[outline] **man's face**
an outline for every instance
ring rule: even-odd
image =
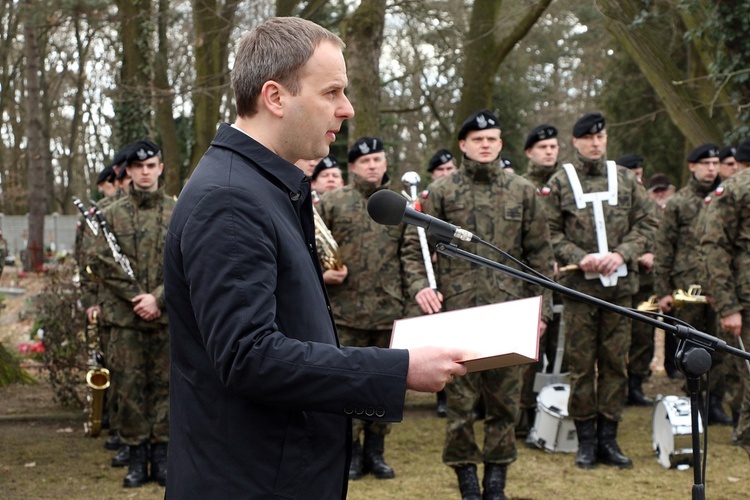
[[[309,177],[311,177],[315,168],[315,166],[319,163],[322,158],[317,159],[307,160],[301,159],[295,162],[295,166],[299,168]]]
[[[477,130],[469,132],[464,140],[459,141],[459,146],[461,150],[469,159],[482,163],[489,163],[498,158],[502,149],[501,131],[498,129],[489,129],[485,130]]]
[[[670,186],[666,188],[661,188],[649,191],[649,195],[655,202],[661,206],[666,205],[667,201],[671,198],[675,191],[674,186]]]
[[[318,175],[315,180],[312,181],[312,189],[316,191],[319,195],[331,190],[341,187],[344,185],[341,169],[334,166],[334,168],[328,168],[321,171]]]
[[[104,197],[108,197],[112,195],[117,191],[117,187],[114,183],[110,182],[102,182],[104,183],[98,184],[98,188]]]
[[[547,167],[553,167],[557,162],[559,151],[559,145],[556,137],[536,142],[531,148],[526,150],[527,157],[535,164]]]
[[[631,168],[630,170],[640,179],[642,179],[643,175],[643,167],[637,167],[635,168]]]
[[[366,180],[374,183],[379,186],[381,184],[387,169],[387,163],[385,153],[383,151],[361,156],[350,164],[349,170]]]
[[[597,160],[601,158],[606,154],[607,144],[607,133],[605,128],[596,134],[588,134],[579,138],[573,137],[572,141],[575,148],[579,153],[582,156],[591,160]]]
[[[436,167],[431,173],[432,179],[435,180],[449,175],[457,169],[452,159],[447,162]]]
[[[325,41],[319,44],[309,61],[300,69],[299,80],[299,94],[294,96],[287,93],[282,94],[283,116],[289,132],[277,153],[284,158],[295,161],[301,158],[321,158],[328,155],[330,143],[334,142],[343,122],[354,115],[354,111],[344,92],[348,82],[343,54],[337,46]]]
[[[164,166],[159,157],[155,156],[144,161],[134,161],[127,166],[127,172],[136,190],[150,192],[158,190],[158,180],[162,173]]]
[[[727,179],[733,176],[737,173],[739,166],[737,162],[734,157],[730,156],[721,161],[719,167],[718,175],[723,179]]]
[[[689,163],[689,169],[698,181],[705,184],[712,184],[718,175],[720,163],[717,156],[711,158],[704,158],[694,163]]]

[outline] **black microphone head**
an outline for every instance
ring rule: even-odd
[[[368,213],[373,220],[379,224],[395,226],[401,223],[406,209],[407,200],[404,197],[393,191],[385,189],[377,192],[370,196],[367,205],[367,209]]]

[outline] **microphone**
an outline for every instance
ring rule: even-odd
[[[373,194],[369,199],[367,205],[368,214],[377,223],[384,225],[397,225],[402,222],[424,228],[426,232],[449,241],[453,238],[469,242],[477,242],[482,241],[470,232],[430,215],[422,213],[412,208],[407,206],[407,200],[396,192],[385,189]]]

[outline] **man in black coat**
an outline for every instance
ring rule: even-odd
[[[309,178],[292,164],[298,159],[325,157],[343,121],[354,114],[344,92],[347,82],[341,39],[312,23],[296,18],[276,18],[263,23],[241,41],[232,75],[239,117],[233,126],[223,124],[181,195],[171,220],[165,246],[165,288],[171,323],[170,455],[166,494],[167,498],[342,498],[346,495],[351,416],[393,422],[402,419],[405,390],[438,391],[455,375],[464,375],[464,366],[453,361],[466,353],[434,347],[406,350],[339,347],[316,250]]]

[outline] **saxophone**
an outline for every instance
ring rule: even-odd
[[[343,264],[338,245],[322,218],[313,205],[316,246],[322,266],[324,270],[342,270]]]
[[[108,369],[103,367],[102,355],[96,347],[96,342],[98,339],[98,318],[95,312],[92,321],[86,326],[91,356],[88,362],[89,369],[85,378],[90,391],[86,398],[87,402],[87,408],[85,411],[87,415],[87,420],[84,424],[84,434],[91,437],[97,437],[101,431],[103,410],[104,408],[104,392],[110,385],[110,373]]]

